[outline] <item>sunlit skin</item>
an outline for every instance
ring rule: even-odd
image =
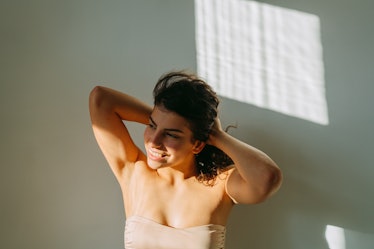
[[[191,175],[195,174],[195,154],[201,151],[204,145],[201,141],[193,141],[193,135],[189,127],[188,121],[184,118],[177,114],[168,110],[162,106],[155,106],[149,119],[149,123],[146,128],[144,134],[144,139],[147,158],[147,163],[149,167],[156,170],[162,168],[169,167]]]
[[[261,202],[278,190],[281,182],[281,172],[275,163],[263,152],[235,138],[223,131],[218,117],[215,121],[206,143],[221,149],[234,161],[234,165],[217,177],[213,186],[209,186],[197,180],[195,156],[204,148],[205,143],[193,139],[193,134],[186,119],[179,115],[161,106],[152,107],[141,101],[129,95],[104,87],[95,87],[90,94],[90,112],[93,130],[98,143],[106,159],[121,187],[124,202],[126,217],[136,215],[148,218],[161,224],[177,228],[184,228],[209,224],[215,224],[226,225],[227,219],[234,202],[245,204],[249,204]],[[144,136],[145,153],[135,144],[124,121],[130,121],[146,125]]]

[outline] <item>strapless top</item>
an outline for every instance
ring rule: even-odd
[[[224,226],[212,224],[205,225],[186,228],[175,228],[160,224],[152,220],[138,216],[132,216],[126,219],[124,238],[125,249],[224,249],[225,235],[226,230]]]

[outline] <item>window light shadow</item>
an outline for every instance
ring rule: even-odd
[[[346,246],[345,233],[343,228],[335,226],[329,225],[327,225],[326,228],[325,233],[325,237],[330,249],[347,249]]]
[[[234,0],[195,0],[197,67],[198,73],[210,83],[219,95],[302,119],[325,125],[329,124],[325,92],[324,71],[319,18],[311,14],[252,1]]]

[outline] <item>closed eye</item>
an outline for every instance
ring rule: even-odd
[[[185,133],[181,130],[172,128],[170,129],[165,129],[164,131],[164,135],[168,136],[172,138],[176,139],[180,138],[180,136],[174,133],[178,133],[182,134]],[[149,119],[149,123],[148,125],[151,129],[155,129],[157,128],[157,124],[154,121],[150,115]]]
[[[176,139],[181,138],[179,136],[168,132],[165,134],[168,136]]]
[[[149,119],[149,121],[148,126],[153,129],[155,129],[157,127],[155,123],[152,118],[151,116]]]
[[[157,128],[156,127],[153,123],[149,123],[148,126],[149,127],[153,129]]]

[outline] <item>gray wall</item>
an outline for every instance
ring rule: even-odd
[[[156,80],[162,73],[172,69],[196,69],[194,35],[194,1],[158,0],[109,1],[79,0],[52,1],[48,0],[0,0],[0,153],[0,198],[0,248],[59,249],[81,249],[122,248],[124,218],[120,190],[93,138],[88,115],[87,100],[90,89],[97,84],[104,84],[133,94],[151,103],[151,90]],[[328,247],[324,234],[327,224],[346,228],[347,249],[373,248],[374,221],[373,174],[373,131],[374,115],[372,109],[374,88],[373,79],[374,37],[372,13],[374,2],[367,0],[327,0],[305,1],[285,0],[265,2],[318,15],[321,19],[330,125],[323,126],[227,99],[222,99],[222,120],[224,125],[235,122],[240,126],[232,134],[264,150],[275,159],[283,170],[285,178],[283,186],[278,194],[263,204],[252,206],[239,206],[234,209],[228,225],[227,247],[233,249],[249,248],[264,249],[323,249]],[[130,128],[137,132],[136,141],[142,144],[142,126]]]

